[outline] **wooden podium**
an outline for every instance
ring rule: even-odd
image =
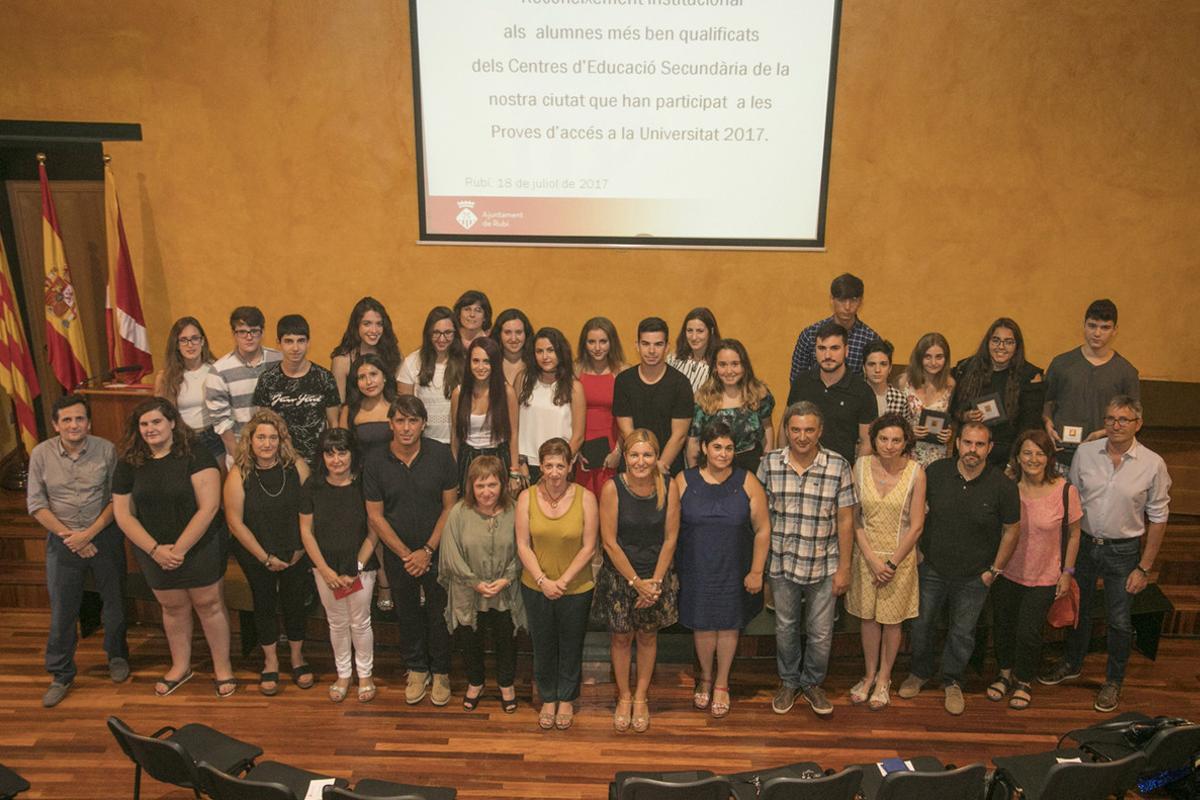
[[[118,446],[125,432],[128,417],[137,404],[153,396],[153,387],[146,385],[128,385],[124,386],[107,386],[100,388],[79,388],[78,393],[87,397],[91,408],[92,434],[106,439]]]

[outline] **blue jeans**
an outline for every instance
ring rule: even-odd
[[[794,689],[801,689],[821,685],[825,679],[831,650],[836,601],[832,591],[833,577],[829,576],[818,582],[802,584],[783,578],[770,578],[770,584],[775,601],[777,668],[782,684]],[[803,634],[799,622],[801,602],[806,608]],[[802,638],[806,635],[806,646],[802,646]]]
[[[920,564],[918,569],[920,590],[919,615],[914,621],[911,631],[912,652],[911,671],[913,676],[925,680],[931,678],[934,671],[933,648],[943,608],[949,608],[949,623],[941,660],[941,670],[944,685],[961,684],[966,666],[974,650],[976,625],[989,591],[979,575],[957,578],[941,576],[927,561]]]
[[[71,684],[77,672],[74,657],[77,641],[77,627],[86,573],[91,570],[96,591],[100,594],[102,602],[101,618],[104,630],[104,649],[109,660],[128,657],[122,587],[126,567],[124,537],[114,523],[92,539],[98,553],[90,559],[82,558],[71,551],[56,534],[48,534],[46,560],[47,584],[51,609],[50,631],[45,654],[45,668],[58,683]]]
[[[391,549],[384,547],[384,567],[390,585],[396,619],[399,624],[401,659],[405,669],[414,672],[432,672],[436,674],[449,674],[451,665],[451,638],[445,619],[447,596],[445,588],[438,582],[437,559],[435,554],[430,570],[417,578],[408,573],[401,559]],[[422,591],[426,602],[420,604]]]
[[[1066,656],[1068,664],[1075,670],[1080,670],[1087,651],[1091,633],[1090,615],[1097,578],[1103,578],[1107,620],[1107,660],[1106,680],[1118,684],[1122,683],[1132,644],[1131,596],[1125,589],[1126,580],[1136,567],[1140,557],[1141,541],[1139,537],[1096,545],[1086,535],[1081,538],[1080,548],[1076,564],[1076,579],[1080,587],[1080,609],[1078,626],[1067,631]]]

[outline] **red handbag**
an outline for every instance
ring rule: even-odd
[[[1080,603],[1080,587],[1072,574],[1066,592],[1054,600],[1047,613],[1047,621],[1052,627],[1059,628],[1069,627],[1078,628]],[[1069,538],[1068,528],[1069,500],[1068,496],[1070,485],[1064,481],[1063,500],[1063,511],[1060,554],[1060,564],[1064,562]]]

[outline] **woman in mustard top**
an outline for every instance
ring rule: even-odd
[[[579,694],[582,654],[594,588],[591,561],[596,548],[598,525],[597,500],[589,491],[568,481],[572,455],[567,441],[556,437],[539,446],[540,480],[519,496],[515,522],[518,553],[524,568],[521,589],[534,651],[534,678],[543,703],[538,720],[541,729],[569,729],[573,721],[573,704]]]

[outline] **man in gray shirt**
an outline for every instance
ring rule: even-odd
[[[65,696],[76,675],[74,656],[77,640],[76,632],[86,572],[91,571],[96,590],[101,596],[105,646],[111,679],[120,683],[129,677],[128,653],[122,591],[125,563],[124,538],[113,520],[111,485],[115,464],[115,448],[107,440],[91,435],[90,409],[84,396],[68,394],[58,399],[52,407],[52,422],[57,436],[37,445],[30,454],[27,488],[27,511],[48,531],[46,558],[47,584],[51,607],[51,623],[44,663],[53,680],[42,698],[44,707],[56,706]]]
[[[1084,314],[1084,345],[1054,357],[1046,373],[1046,399],[1043,415],[1047,433],[1059,448],[1057,457],[1064,466],[1069,466],[1078,444],[1105,436],[1104,419],[1106,406],[1116,396],[1127,396],[1137,400],[1140,396],[1138,371],[1112,347],[1117,331],[1117,308],[1110,299],[1093,301]]]

